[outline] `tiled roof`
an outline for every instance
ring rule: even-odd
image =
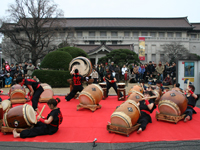
[[[109,50],[111,51],[115,49],[127,49],[131,50],[131,46],[129,45],[104,45],[106,44],[98,45],[88,45],[78,44],[74,46],[82,49],[87,53],[89,54],[90,53],[94,52],[103,46],[104,46]]]
[[[193,31],[194,30],[200,30],[200,23],[191,23],[194,27]]]

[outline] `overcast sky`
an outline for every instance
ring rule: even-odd
[[[54,2],[58,4],[61,9],[65,12],[65,16],[63,17],[183,17],[188,16],[188,19],[190,23],[196,22],[200,22],[200,6],[199,8],[200,1],[198,0],[54,0]],[[14,3],[16,1],[14,0],[1,0],[0,7],[0,18],[1,18],[6,15],[6,12],[5,12],[8,7],[10,3]]]

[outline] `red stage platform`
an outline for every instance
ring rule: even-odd
[[[117,100],[117,96],[110,96],[105,100],[101,100],[100,103],[103,107],[93,112],[88,109],[81,109],[77,112],[77,106],[80,100],[74,99],[68,102],[65,101],[64,96],[54,96],[54,98],[58,97],[62,100],[58,105],[62,111],[63,117],[63,121],[59,128],[58,132],[53,135],[47,135],[30,138],[23,139],[19,138],[13,138],[12,134],[3,135],[3,133],[0,133],[0,141],[12,141],[35,142],[53,142],[76,143],[83,143],[92,142],[96,137],[100,143],[115,143],[138,142],[166,141],[192,140],[200,140],[200,127],[199,129],[200,121],[200,108],[194,108],[198,113],[193,115],[193,120],[186,123],[180,120],[177,124],[160,121],[157,121],[155,117],[156,111],[157,109],[151,114],[152,118],[152,123],[148,124],[146,130],[139,135],[135,132],[131,133],[129,137],[122,135],[114,133],[109,133],[106,128],[112,114],[117,106],[118,106],[123,102]],[[42,115],[45,116],[50,112],[50,109],[46,106]],[[39,109],[42,109],[43,105],[48,105],[45,103],[39,103]],[[4,100],[8,98],[7,96],[0,96]],[[20,104],[14,104],[13,107],[14,107]],[[28,103],[31,104],[31,102]]]

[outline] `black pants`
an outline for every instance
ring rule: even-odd
[[[30,129],[24,130],[20,133],[20,136],[21,138],[34,137],[41,135],[50,135],[55,133],[56,131],[57,133],[58,128],[54,127],[50,127],[50,125],[45,124],[41,122],[38,122],[34,127]]]
[[[79,90],[80,93],[83,89],[82,85],[78,85],[78,86],[75,85],[72,90],[69,94],[69,95],[64,98],[68,101],[70,101],[73,97],[74,99],[74,97]]]
[[[107,95],[108,97],[109,90],[112,86],[117,94],[117,87],[116,83],[108,83],[107,81]],[[121,92],[120,93],[120,97],[122,97],[123,96]]]
[[[38,105],[38,103],[40,96],[44,90],[41,85],[39,88],[35,90],[33,95],[32,102],[32,106],[34,110],[37,109]]]
[[[148,123],[151,122],[151,118],[150,115],[149,115],[146,113],[141,111],[141,115],[140,118],[139,118],[137,123],[141,124],[139,128],[143,128],[142,129],[143,132],[145,130]]]
[[[190,116],[190,120],[192,120],[192,117],[193,113],[196,113],[192,107],[188,106],[187,107],[187,108],[185,112],[183,113],[187,115],[184,117]]]

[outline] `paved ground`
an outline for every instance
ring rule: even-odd
[[[170,141],[152,142],[148,142],[130,143],[97,143],[95,148],[94,146],[93,148],[93,143],[48,143],[25,142],[0,142],[0,150],[40,150],[44,149],[44,150],[48,149],[55,150],[146,150],[144,149],[153,150],[186,150],[191,149],[200,150],[200,140],[195,140],[197,141]],[[69,88],[54,88],[53,87],[54,95],[65,95],[69,92]],[[130,84],[130,82],[127,88],[126,86],[126,93],[133,86],[137,84]],[[109,92],[109,95],[116,95],[116,94],[112,87]],[[3,88],[4,92],[4,94],[8,94],[9,88]],[[200,99],[197,103],[197,107],[199,107],[200,109]],[[2,134],[1,136],[0,134],[0,139],[3,138]],[[85,84],[84,87],[86,86]],[[97,141],[98,142],[98,138]]]

